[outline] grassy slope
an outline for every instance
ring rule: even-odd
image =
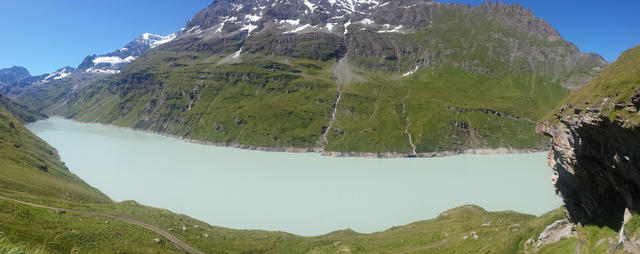
[[[523,253],[526,241],[531,238],[535,240],[545,226],[564,217],[560,209],[538,217],[510,212],[488,212],[476,206],[465,206],[447,211],[434,219],[391,228],[381,232],[370,234],[362,234],[347,230],[339,231],[316,237],[301,237],[282,232],[235,230],[212,226],[182,215],[177,215],[165,210],[147,207],[129,201],[111,205],[93,205],[61,204],[70,207],[96,211],[103,211],[125,215],[172,231],[174,235],[188,242],[193,246],[207,253],[409,253]],[[57,215],[53,212],[0,200],[0,229],[5,230],[5,238],[16,243],[41,246],[44,241],[46,253],[63,253],[72,250],[95,253],[132,252],[137,253],[176,252],[168,243],[155,244],[152,239],[159,237],[147,231],[115,221],[105,224],[104,219],[68,214]],[[609,243],[597,245],[601,239],[607,240],[616,236],[616,232],[606,228],[578,227],[579,239],[568,239],[540,248],[526,246],[528,253],[573,253],[580,241],[583,253],[608,253]],[[187,226],[187,231],[180,230],[182,225]],[[478,237],[477,241],[473,239],[474,232]],[[490,221],[491,226],[481,226]]]
[[[23,123],[32,122],[37,120],[44,119],[46,116],[42,114],[34,112],[29,109],[25,106],[16,103],[4,95],[0,93],[0,106],[6,110],[14,116],[18,120]]]
[[[66,200],[78,202],[110,202],[108,198],[99,191],[89,186],[69,171],[59,159],[55,150],[28,130],[16,119],[0,106],[0,190],[13,195],[24,195]]]
[[[162,247],[148,241],[157,235],[137,227],[119,222],[112,222],[110,228],[100,227],[105,223],[104,219],[89,216],[67,215],[58,215],[53,211],[34,208],[8,201],[0,200],[0,238],[6,239],[0,244],[1,251],[23,251],[31,253],[42,248],[48,253],[66,253],[77,251],[85,253],[89,250],[108,252],[115,250],[125,250],[133,252],[169,252],[174,249],[170,246]],[[59,159],[54,149],[26,129],[21,123],[0,106],[0,195],[45,204],[89,204],[93,206],[113,204],[109,198],[96,189],[90,186],[69,171]],[[45,247],[32,248],[24,247],[22,242]]]
[[[584,87],[562,101],[562,105],[571,105],[575,108],[584,110],[588,107],[600,104],[606,98],[611,99],[606,107],[601,109],[603,113],[608,114],[612,119],[619,118],[632,120],[636,126],[640,121],[638,115],[629,113],[621,108],[616,109],[613,104],[624,104],[631,103],[631,99],[634,94],[637,94],[640,88],[640,45],[623,52],[618,59],[618,60],[603,70],[600,75],[593,79]],[[563,113],[573,113],[573,111],[567,111]],[[552,114],[549,114],[546,119],[550,118]],[[558,113],[557,109],[554,113]]]

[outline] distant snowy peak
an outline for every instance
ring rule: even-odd
[[[144,34],[135,40],[139,42],[145,44],[150,48],[154,48],[158,46],[169,42],[176,38],[176,34],[174,33],[167,36],[162,36],[149,33],[144,33]]]
[[[123,47],[113,52],[102,55],[95,55],[86,57],[84,61],[79,65],[78,70],[86,73],[107,74],[112,74],[117,73],[136,59],[144,54],[149,50],[171,41],[176,38],[176,34],[172,34],[165,36],[157,35],[149,33],[144,33]]]
[[[148,50],[169,42],[176,38],[176,34],[172,34],[165,36],[157,35],[149,33],[145,33],[140,36],[129,43],[122,48],[110,54],[107,54],[107,56],[118,56],[123,59],[127,57],[132,56],[137,57],[143,55]]]
[[[75,70],[74,68],[70,67],[64,67],[51,74],[47,75],[42,81],[45,82],[53,80],[64,79],[62,78],[70,77]]]

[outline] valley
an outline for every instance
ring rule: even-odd
[[[119,25],[116,32],[128,35],[135,29],[137,38],[104,51],[107,35],[94,38],[96,52],[80,52],[86,58],[73,68],[56,59],[56,71],[49,74],[19,66],[0,69],[0,254],[101,253],[640,253],[640,133],[640,45],[614,55],[601,45],[618,47],[633,38],[620,35],[613,44],[598,27],[613,22],[617,33],[633,24],[624,9],[634,10],[634,3],[615,3],[584,12],[585,1],[564,11],[565,3],[519,5],[490,1],[474,5],[445,0],[217,0],[202,8],[178,28],[168,32],[165,23],[193,2],[170,7],[171,14],[160,15],[150,10],[165,3],[130,2],[106,20],[98,18],[102,13],[77,2],[72,13],[48,6],[46,13],[37,14],[38,6],[29,6],[29,17],[54,23],[61,17],[90,14],[94,26],[141,7],[126,26]],[[46,43],[21,30],[12,30],[2,43],[25,37],[40,44],[25,50],[26,42],[0,48],[16,64],[41,47],[59,47],[52,39],[66,32],[65,52],[77,54],[73,31],[95,32],[85,26],[86,18],[43,33],[53,41]],[[6,5],[12,26],[23,30],[18,2]],[[593,30],[604,34],[582,49],[565,37],[583,44]],[[597,12],[599,25],[590,21]],[[163,36],[143,31],[164,31]]]

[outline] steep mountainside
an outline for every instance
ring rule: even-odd
[[[102,203],[111,202],[104,194],[88,185],[79,178],[70,172],[60,160],[55,149],[50,146],[29,131],[15,118],[2,107],[0,109],[0,191],[11,196],[26,196],[30,198],[47,198],[92,203]]]
[[[84,121],[94,121],[160,132],[209,142],[246,147],[266,147],[276,150],[326,151],[335,153],[366,152],[380,156],[411,155],[430,156],[434,152],[490,148],[529,149],[545,145],[545,139],[534,132],[535,122],[547,113],[563,98],[607,64],[600,56],[581,52],[546,23],[521,6],[487,3],[477,7],[439,3],[427,0],[373,1],[322,0],[294,1],[221,0],[215,2],[194,16],[173,40],[148,52],[117,74],[75,89],[63,98],[36,90],[28,98],[43,98],[36,101],[18,100],[31,106],[40,103],[36,108]]]
[[[46,118],[47,116],[43,114],[35,112],[24,106],[16,103],[4,95],[0,94],[0,106],[6,110],[22,123],[34,122],[35,121]]]
[[[539,130],[553,138],[553,146],[549,156],[549,163],[555,173],[554,183],[557,191],[564,200],[566,213],[570,220],[577,223],[605,225],[618,230],[624,221],[630,219],[625,214],[625,210],[635,213],[640,212],[640,134],[640,119],[640,45],[623,53],[616,62],[608,67],[588,84],[563,102],[564,106],[555,112],[553,119],[549,119]]]

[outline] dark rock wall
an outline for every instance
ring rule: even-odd
[[[620,121],[612,121],[607,117],[600,114],[598,110],[591,110],[587,112],[577,112],[571,115],[561,117],[559,123],[551,126],[542,126],[540,131],[553,138],[553,144],[549,156],[549,164],[554,170],[553,182],[557,193],[562,197],[565,204],[565,212],[570,221],[576,223],[608,226],[614,229],[619,229],[622,224],[625,207],[636,212],[640,211],[640,129],[623,127],[624,123]]]

